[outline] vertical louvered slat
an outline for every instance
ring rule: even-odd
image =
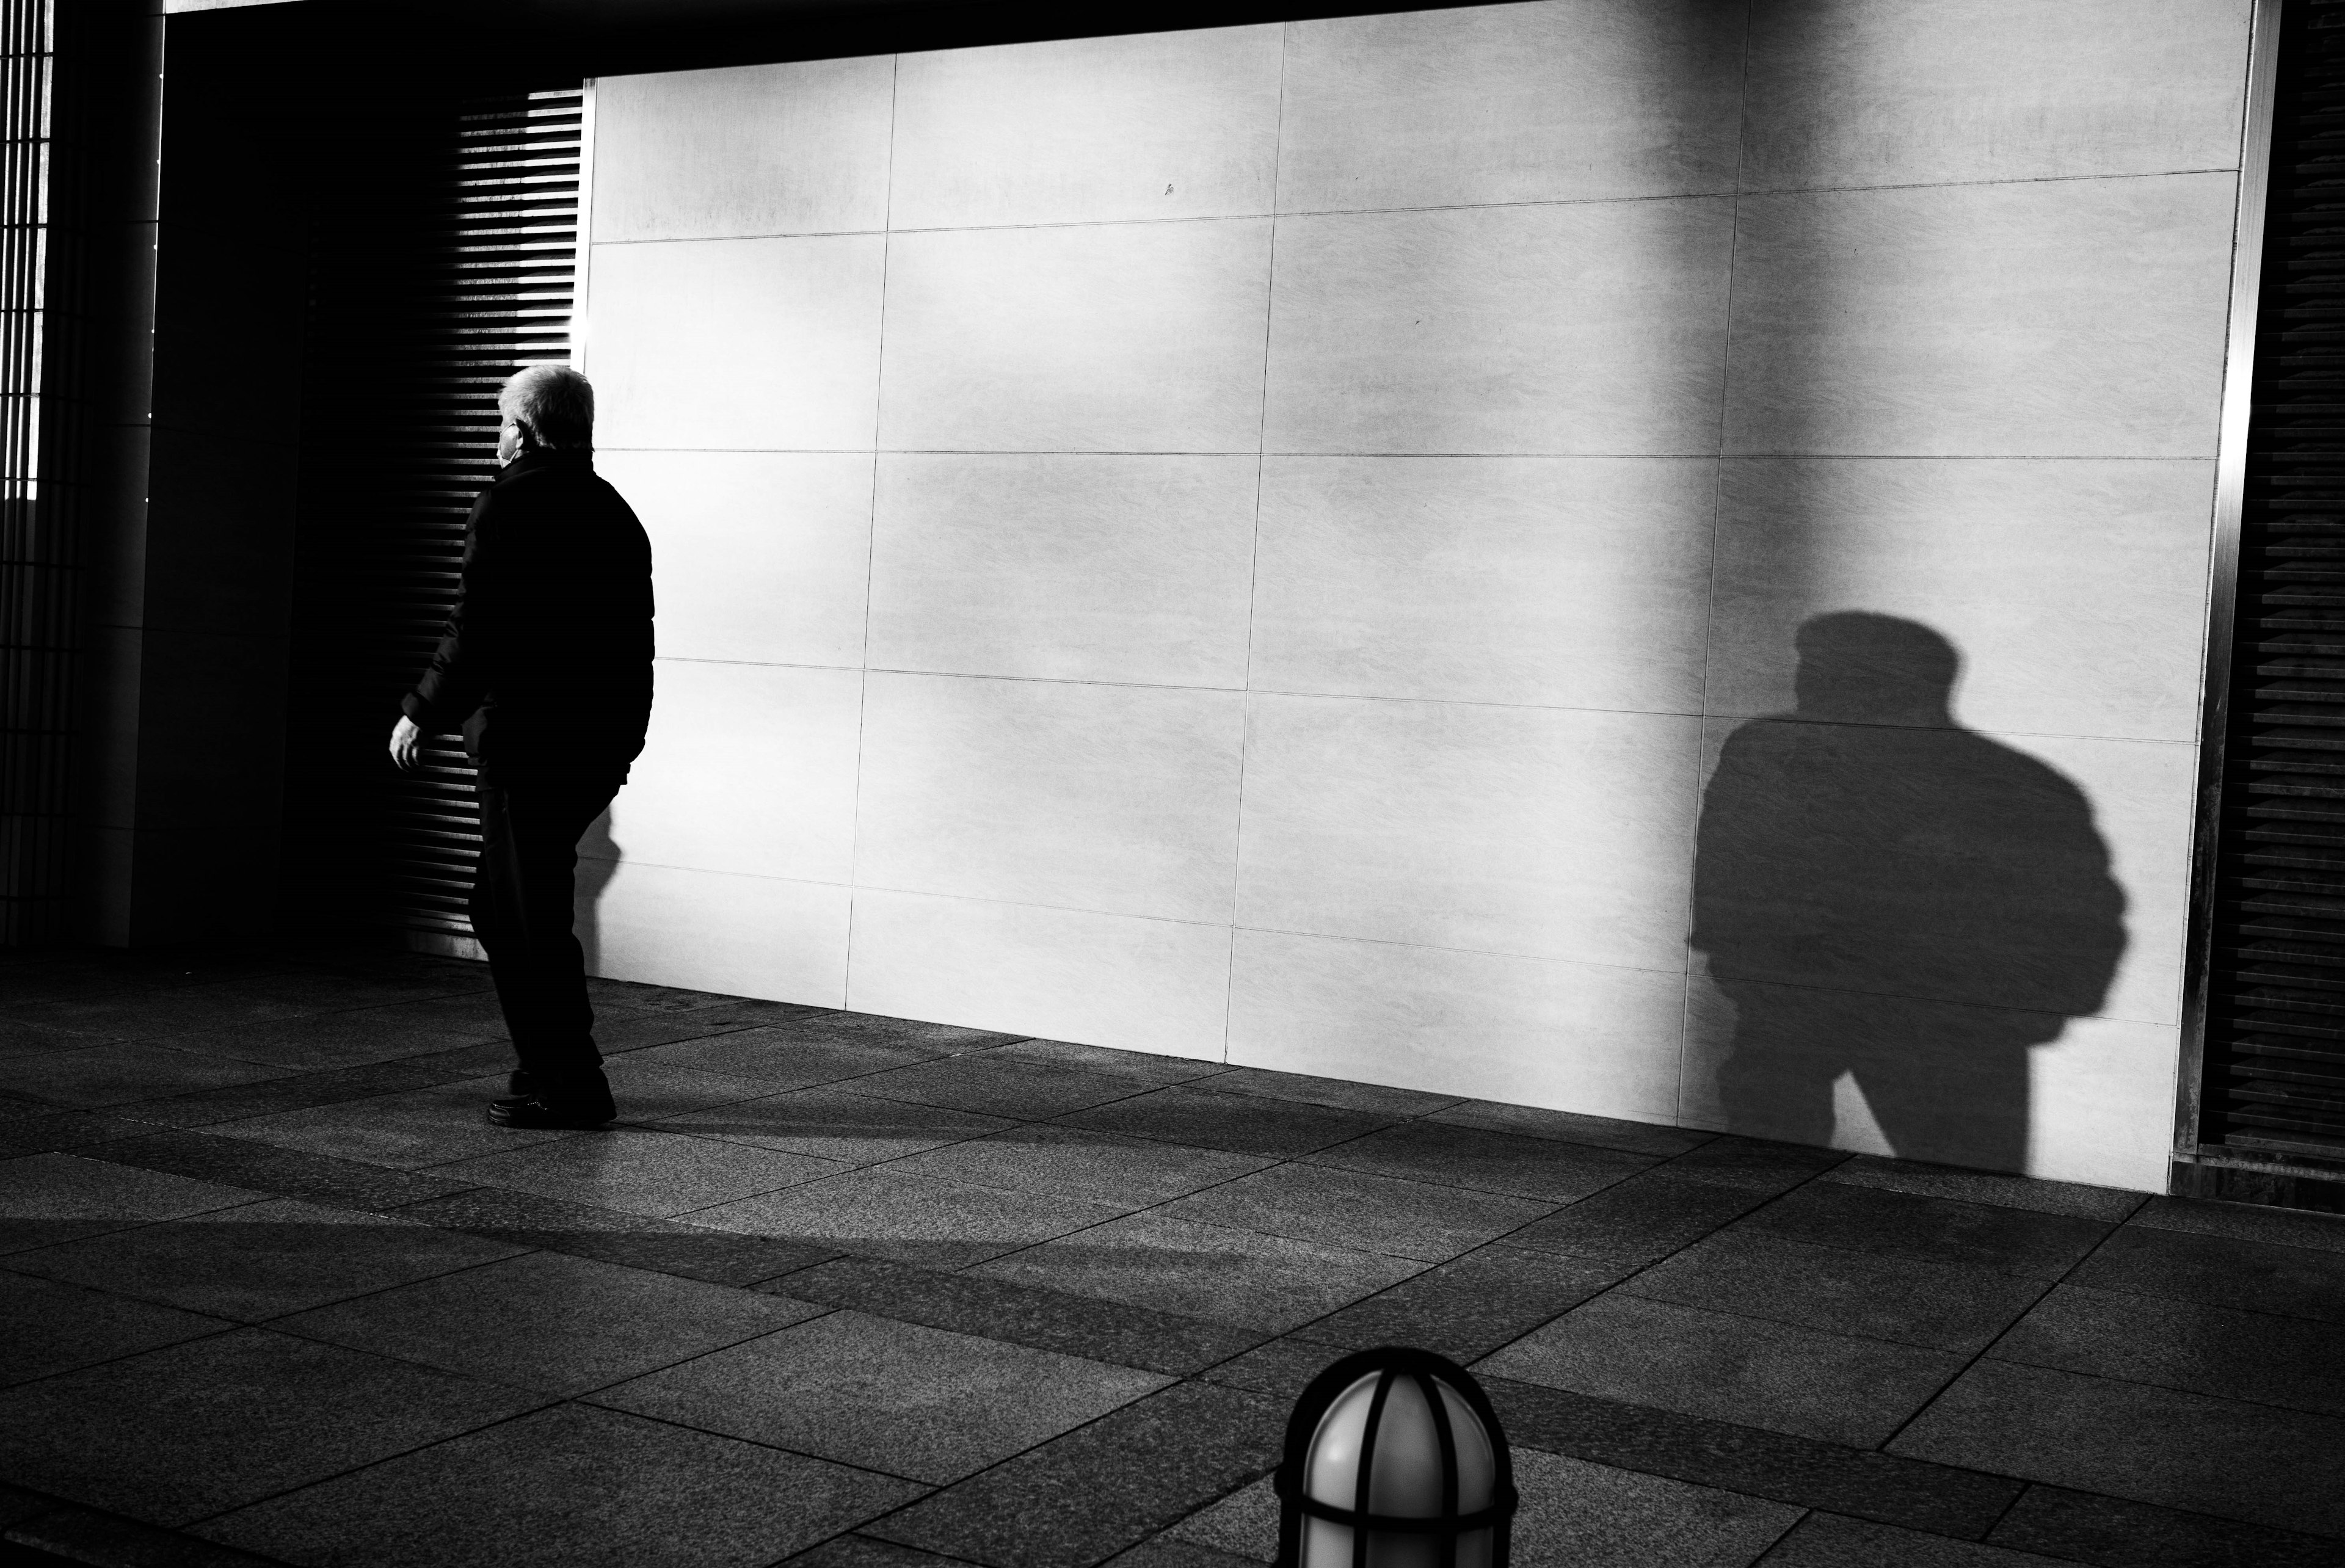
[[[66,916],[71,708],[78,572],[75,521],[79,491],[64,440],[77,420],[44,431],[50,403],[73,400],[72,388],[56,385],[60,362],[52,352],[52,314],[77,311],[79,301],[50,298],[53,176],[80,157],[76,141],[54,142],[55,0],[0,0],[0,945],[30,944],[61,936]],[[70,345],[77,321],[56,322]]]
[[[403,220],[396,236],[351,231],[320,248],[313,312],[324,343],[348,343],[342,313],[373,308],[381,356],[353,366],[356,429],[343,443],[316,421],[335,406],[335,361],[313,352],[303,442],[316,460],[305,464],[289,835],[300,856],[287,889],[293,908],[449,936],[470,935],[464,906],[480,842],[472,770],[453,736],[428,738],[420,769],[403,775],[390,768],[383,746],[398,700],[426,663],[456,591],[465,519],[474,495],[494,476],[495,389],[515,369],[533,363],[567,363],[577,253],[583,94],[576,88],[465,102],[448,114],[438,157],[409,176],[392,207]]]
[[[2283,22],[2238,577],[2237,622],[2218,860],[2200,1142],[2263,1157],[2345,1160],[2345,0],[2292,0]]]

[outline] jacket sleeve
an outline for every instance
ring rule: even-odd
[[[457,732],[468,716],[482,705],[491,690],[489,651],[504,609],[500,573],[502,560],[493,514],[493,491],[484,491],[475,503],[468,523],[458,594],[433,656],[415,688],[401,700],[401,711],[427,734]]]

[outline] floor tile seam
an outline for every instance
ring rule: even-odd
[[[2183,1384],[2116,1373],[2084,1371],[2055,1362],[2010,1355],[1982,1354],[1980,1360],[1992,1360],[2002,1365],[2026,1368],[2095,1381],[2152,1390],[2280,1414],[2309,1417],[2336,1424],[2340,1438],[2345,1438],[2345,1404],[2325,1410],[2229,1393],[2218,1393]]]
[[[218,1318],[212,1314],[191,1313],[209,1318],[219,1326],[157,1345],[148,1345],[0,1384],[0,1397],[10,1396],[46,1382],[93,1371],[159,1351],[171,1350],[223,1337],[256,1325]],[[156,1304],[140,1298],[129,1297],[70,1281],[56,1281],[45,1276],[26,1276],[52,1283],[66,1283],[144,1305]]]
[[[2335,1331],[2345,1331],[2345,1317],[2318,1318],[2262,1307],[2249,1307],[2224,1300],[2212,1300],[2200,1297],[2171,1294],[2157,1290],[2105,1283],[2073,1285],[2074,1289],[2089,1290],[2105,1294],[2123,1295],[2148,1300],[2211,1307],[2298,1323],[2318,1324]]]
[[[1654,1295],[1629,1289],[1638,1277],[1659,1266],[1659,1262],[1640,1268],[1636,1274],[1605,1288],[1599,1297],[1620,1293],[1636,1299],[1684,1310],[1747,1321],[1771,1324],[1836,1339],[1853,1340],[1944,1356],[1970,1357],[1972,1352],[1913,1340],[1903,1340],[1888,1335],[1845,1329],[1824,1329],[1796,1319],[1774,1316],[1764,1312],[1688,1302],[1672,1297]],[[1599,1298],[1592,1297],[1579,1304],[1583,1307]]]
[[[253,1568],[295,1568],[285,1561],[191,1535],[184,1529],[155,1524],[130,1515],[61,1499],[46,1492],[36,1494],[50,1501],[49,1507],[0,1531],[0,1540],[46,1553],[46,1547],[38,1540],[25,1538],[20,1533],[27,1527],[59,1515],[83,1520],[92,1520],[118,1528],[126,1525],[135,1530],[157,1533],[188,1543],[237,1553]],[[146,1568],[156,1560],[143,1556],[139,1558],[119,1557],[96,1568]],[[58,1561],[89,1561],[96,1560],[55,1558]]]
[[[926,1488],[928,1496],[942,1492],[1031,1452],[1098,1421],[1102,1420],[1143,1400],[1189,1380],[1159,1373],[1154,1375],[1166,1378],[1166,1381],[1155,1388],[1145,1391],[1086,1420],[1079,1425],[1038,1440],[1023,1448],[989,1462],[979,1470],[946,1482],[940,1482],[894,1472],[884,1471],[868,1463],[859,1463],[810,1452],[765,1439],[746,1437],[737,1432],[701,1426],[679,1417],[632,1410],[601,1401],[594,1396],[606,1392],[639,1377],[653,1376],[738,1346],[749,1341],[745,1340],[687,1358],[681,1361],[617,1381],[603,1388],[583,1393],[563,1396],[563,1402],[590,1404],[593,1408],[634,1417],[732,1441],[741,1442],[816,1461],[825,1464],[840,1466]],[[817,1320],[809,1319],[766,1332],[779,1334]],[[1022,1349],[1036,1348],[1019,1345],[1015,1341],[994,1341]],[[851,1309],[833,1309],[817,1316],[827,1317],[838,1311]],[[900,1506],[908,1506],[923,1499],[915,1497]],[[964,1334],[964,1338],[985,1339],[989,1337]],[[959,1330],[937,1330],[940,1332],[961,1332]],[[750,1340],[766,1336],[753,1334]]]
[[[1976,1368],[2078,1269],[2113,1238],[2120,1227],[2113,1224],[2093,1247],[2046,1283],[2025,1310],[2014,1316],[2005,1325],[1913,1411],[1879,1445],[1884,1452],[1903,1437],[1909,1429],[1941,1401],[1959,1382]],[[2034,1477],[2020,1477],[2032,1482]]]
[[[508,1386],[496,1380],[440,1367],[388,1351],[353,1345],[303,1330],[289,1320],[308,1313],[356,1305],[412,1286],[438,1281],[553,1250],[530,1246],[499,1258],[483,1259],[460,1265],[440,1272],[356,1292],[351,1295],[287,1310],[269,1318],[240,1320],[239,1326],[290,1334],[309,1341],[423,1366],[440,1373]]]
[[[230,1328],[252,1328],[268,1326],[283,1318],[367,1298],[408,1285],[442,1278],[489,1264],[505,1261],[523,1253],[457,1266],[442,1271],[314,1303],[260,1319],[234,1318],[218,1310],[192,1307],[159,1296],[141,1295],[119,1286],[93,1284],[81,1280],[32,1272],[14,1265],[13,1260],[32,1253],[76,1245],[86,1241],[118,1238],[149,1227],[141,1225],[80,1237],[0,1256],[0,1270],[49,1282],[93,1290],[114,1298],[166,1308],[226,1322]],[[167,1220],[152,1222],[157,1225],[178,1222]],[[529,1247],[524,1252],[544,1250]]]
[[[1705,1470],[1700,1456],[1689,1452],[1674,1461],[1660,1458],[1647,1462],[1642,1455],[1625,1455],[1589,1444],[1578,1448],[1551,1446],[1538,1440],[1521,1438],[1510,1431],[1508,1435],[1510,1445],[1623,1472],[1681,1482],[1753,1500],[1818,1512],[1829,1512],[1958,1541],[1981,1542],[1985,1537],[1948,1536],[1911,1522],[1909,1517],[1891,1517],[1888,1508],[1871,1514],[1850,1512],[1844,1498],[1825,1504],[1814,1501],[1816,1489],[1801,1490],[1804,1477],[1795,1476],[1771,1490],[1762,1490],[1742,1476],[1730,1482]],[[2025,1479],[1945,1465],[1865,1450],[1847,1449],[1827,1439],[1717,1421],[1771,1439],[1789,1438],[1840,1448],[1849,1456],[1884,1458],[1998,1482],[2015,1482],[2012,1503],[2032,1485]],[[1657,1407],[1631,1407],[1665,1415],[1679,1415]]]
[[[2152,1232],[2161,1235],[2183,1236],[2226,1242],[2239,1246],[2279,1248],[2291,1251],[2345,1258],[2345,1245],[2328,1247],[2279,1240],[2228,1235],[2221,1232],[2157,1225],[2131,1218],[2118,1223],[2120,1229]],[[2345,1243],[2345,1216],[2339,1216],[2340,1243]],[[2288,1213],[2318,1212],[2306,1210],[2281,1210]],[[2145,1201],[2141,1208],[2146,1208],[2148,1195],[2145,1195]]]
[[[2034,1207],[1985,1197],[1958,1197],[1943,1193],[1921,1191],[1827,1173],[1824,1178],[1835,1186],[1893,1193],[1898,1196],[1936,1201],[1965,1203],[2056,1219],[2071,1219],[2121,1228],[2130,1221],[2125,1219],[2108,1219],[2096,1215]],[[1980,1172],[1988,1176],[2005,1173]],[[1845,1167],[1835,1166],[1833,1173]]]
[[[1386,1170],[1337,1163],[1325,1157],[1391,1129],[1387,1127],[1376,1128],[1324,1147],[1284,1157],[1262,1155],[1255,1158],[1274,1158],[1278,1165],[1304,1165],[1315,1169],[1338,1171],[1436,1189],[1523,1201],[1552,1204],[1548,1215],[1541,1216],[1540,1220],[1635,1177],[1649,1174],[1650,1168],[1628,1171],[1597,1188],[1566,1199],[1555,1200],[1538,1195],[1470,1185],[1462,1181],[1449,1181],[1425,1175],[1398,1176]],[[1525,1221],[1525,1225],[1538,1223],[1539,1219]]]
[[[904,1095],[888,1095],[873,1092],[872,1098],[889,1099],[896,1102],[920,1105],[929,1108],[956,1111],[965,1114],[1004,1116],[1000,1111],[980,1109],[967,1106],[913,1098]],[[1107,1099],[1052,1115],[1071,1115],[1123,1102],[1154,1091],[1148,1089],[1131,1089]],[[1051,1117],[1008,1116],[1004,1118],[1025,1124],[1050,1120]],[[880,1076],[898,1069],[884,1069]]]
[[[1272,1164],[1145,1207],[1125,1214],[1016,1249],[981,1261],[986,1263],[998,1262],[1121,1220],[1157,1214],[1192,1198],[1299,1161],[1267,1156],[1252,1156],[1274,1159]],[[1219,1221],[1187,1219],[1177,1215],[1162,1214],[1163,1218],[1182,1223],[1275,1240],[1291,1240],[1380,1258],[1389,1258],[1396,1261],[1425,1263],[1428,1267],[1438,1266],[1440,1259],[1430,1261],[1406,1255],[1384,1253],[1369,1248],[1328,1242],[1307,1237],[1290,1237],[1279,1232],[1261,1230]],[[1223,1150],[1197,1150],[1197,1146],[1175,1145],[1175,1147],[1210,1153],[1229,1153]]]
[[[229,1515],[340,1481],[361,1472],[403,1460],[434,1447],[470,1437],[531,1417],[566,1402],[559,1397],[535,1395],[533,1391],[513,1391],[531,1394],[543,1401],[531,1407],[492,1419],[357,1464],[217,1510],[174,1526],[162,1526],[217,1546],[228,1544],[204,1536],[192,1536],[196,1526],[214,1522]],[[490,1383],[491,1388],[508,1390],[510,1385]],[[487,1380],[467,1379],[483,1382]]]
[[[2059,1276],[1967,1259],[1967,1255],[1951,1258],[1919,1246],[1904,1250],[1885,1250],[1880,1248],[1861,1246],[1809,1234],[1758,1227],[1757,1233],[1863,1257],[1889,1258],[1947,1267],[1969,1269],[2010,1279],[2046,1284],[2058,1283],[2084,1259],[2063,1267]],[[1760,1212],[1756,1208],[1729,1222],[1721,1230],[1740,1225]]]
[[[1290,1161],[1273,1160],[1273,1164],[1209,1182],[1199,1188],[1133,1208],[1119,1218],[1129,1218],[1139,1214],[1153,1212],[1169,1205],[1263,1172]],[[961,1148],[969,1144],[989,1142],[1000,1136],[999,1131],[939,1145],[934,1148],[887,1158],[857,1168],[881,1169],[945,1149]],[[948,1179],[1021,1196],[1058,1198],[1069,1195],[1034,1189],[1010,1187],[979,1178],[958,1176],[935,1179]],[[1202,1150],[1189,1145],[1169,1145],[1196,1152],[1226,1155],[1229,1151]],[[1048,1121],[1019,1124],[1022,1126],[1055,1126]],[[1237,1156],[1248,1158],[1270,1158],[1265,1156]],[[1075,1199],[1079,1201],[1103,1201],[1097,1199]],[[916,1171],[903,1174],[919,1175]]]
[[[2031,1493],[2041,1491],[2112,1502],[2161,1515],[2174,1515],[2209,1526],[2235,1530],[2240,1525],[2336,1551],[2343,1536],[2208,1512],[2201,1509],[2185,1508],[2056,1482],[2028,1480],[2005,1512],[2005,1516]],[[2054,1554],[2050,1547],[2031,1546],[2008,1546],[2007,1550],[2035,1551],[2046,1555]],[[1994,1545],[1992,1530],[1983,1542]],[[1995,1529],[2000,1530],[2004,1520],[1998,1520]]]
[[[950,1482],[936,1486],[925,1496],[909,1500],[851,1528],[860,1530],[980,1481],[1130,1411],[1142,1404],[1194,1385],[1221,1393],[1245,1392],[1249,1398],[1265,1397],[1201,1381],[1193,1377],[1179,1377],[995,1462]],[[1120,1552],[1179,1521],[1173,1519],[1117,1547]],[[1271,1472],[1272,1465],[1241,1482],[1239,1490]]]

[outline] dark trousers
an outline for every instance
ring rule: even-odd
[[[601,1092],[600,1055],[593,1040],[594,1016],[584,984],[583,950],[574,932],[574,876],[578,840],[614,797],[617,783],[563,780],[478,785],[484,843],[469,907],[475,935],[482,946],[527,1087],[542,1092],[573,1085],[590,1093]]]

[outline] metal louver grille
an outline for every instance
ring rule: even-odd
[[[396,170],[385,193],[391,224],[330,235],[318,247],[307,422],[289,837],[297,851],[288,895],[294,910],[458,937],[471,933],[465,907],[480,843],[473,774],[455,736],[428,737],[419,769],[402,776],[389,765],[384,744],[398,701],[427,663],[457,589],[466,518],[475,495],[495,476],[496,389],[519,367],[567,362],[578,251],[584,93],[574,88],[469,101],[442,110],[434,157]],[[331,358],[348,318],[371,317],[384,357],[363,366],[359,408],[330,400],[347,387]],[[318,430],[326,410],[351,425]]]
[[[7,0],[0,8],[0,945],[29,944],[59,935],[66,904],[72,669],[77,584],[71,458],[61,447],[56,381],[50,364],[56,327],[74,328],[76,302],[54,298],[53,248],[75,237],[50,211],[55,165],[71,160],[75,148],[53,142],[53,0]]]
[[[2200,1141],[2254,1155],[2345,1160],[2345,2],[2299,0],[2289,6],[2281,39],[2239,573]]]

